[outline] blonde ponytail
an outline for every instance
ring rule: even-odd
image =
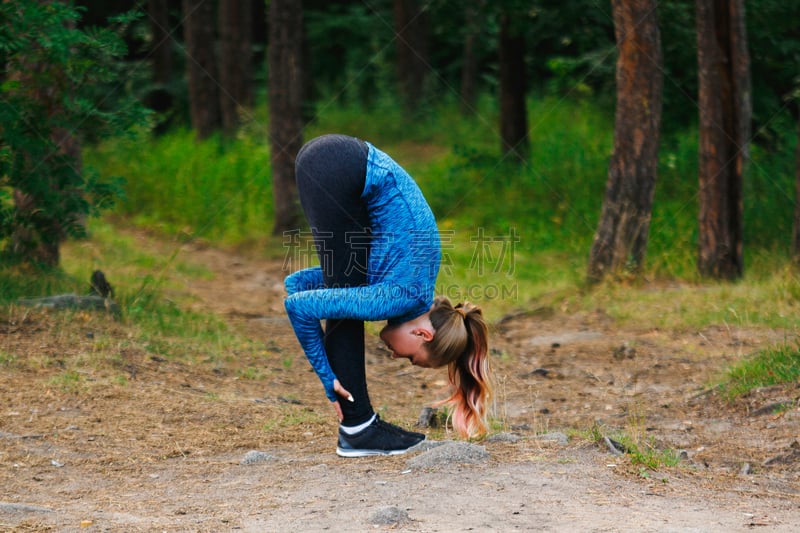
[[[446,297],[436,299],[430,313],[430,319],[435,332],[433,339],[427,344],[433,366],[438,367],[448,365],[448,374],[452,392],[451,396],[436,405],[451,405],[452,411],[450,416],[454,429],[463,436],[471,437],[487,433],[488,400],[491,393],[491,367],[488,348],[488,326],[479,307],[467,302],[454,306]]]

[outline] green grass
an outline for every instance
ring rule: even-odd
[[[17,360],[17,356],[14,354],[0,350],[0,367],[8,367],[13,365]]]
[[[282,409],[282,411],[278,417],[270,419],[264,424],[262,428],[265,433],[270,433],[282,429],[298,427],[312,427],[321,425],[325,423],[326,418],[322,415],[308,408],[292,405],[288,405]]]
[[[141,328],[141,337],[149,351],[157,355],[189,356],[198,349],[197,345],[184,342],[187,337],[206,347],[200,352],[213,359],[219,359],[235,341],[224,322],[218,317],[186,311],[188,302],[174,300],[166,295],[178,292],[181,286],[195,279],[209,279],[211,272],[201,265],[185,262],[181,257],[181,243],[175,243],[163,253],[142,250],[132,235],[117,231],[112,224],[94,220],[90,227],[91,240],[70,243],[64,251],[63,270],[77,280],[99,267],[107,272],[115,289],[115,299],[122,308],[123,319]]]
[[[672,329],[701,328],[714,324],[723,325],[732,329],[762,326],[785,330],[789,334],[800,332],[800,299],[796,296],[800,288],[800,274],[792,268],[788,260],[774,259],[769,267],[775,270],[772,275],[752,275],[747,282],[733,283],[693,282],[673,280],[661,282],[654,281],[648,284],[634,285],[607,284],[588,292],[575,292],[567,301],[578,307],[600,308],[624,325]]]
[[[50,380],[50,384],[57,387],[66,392],[79,392],[81,389],[85,380],[81,374],[74,370],[66,370],[54,376]]]
[[[269,232],[272,217],[271,176],[269,164],[269,147],[255,135],[243,135],[234,142],[224,142],[217,137],[203,142],[196,141],[193,132],[183,130],[153,139],[143,134],[133,141],[114,140],[87,152],[87,161],[102,169],[103,175],[123,175],[126,179],[126,197],[118,204],[117,213],[130,218],[138,225],[158,230],[165,234],[237,244]]]
[[[42,295],[83,291],[88,285],[88,276],[84,285],[61,270],[57,269],[48,269],[42,270],[25,265],[8,265],[0,263],[0,304],[5,304],[16,301],[17,299]]]
[[[220,366],[239,354],[260,352],[252,341],[231,330],[220,316],[188,310],[190,301],[176,299],[185,285],[199,279],[208,278],[211,274],[204,266],[185,262],[180,256],[181,244],[176,243],[164,253],[146,250],[129,234],[102,220],[93,220],[89,227],[91,239],[69,242],[62,248],[62,268],[58,270],[35,270],[18,266],[0,265],[0,304],[4,319],[12,323],[19,322],[27,311],[13,303],[19,298],[68,293],[87,294],[89,290],[89,276],[94,269],[100,268],[106,272],[115,290],[114,300],[119,304],[121,311],[119,319],[129,332],[127,340],[99,338],[91,344],[97,353],[68,358],[77,369],[83,365],[102,366],[103,362],[113,362],[125,345],[165,359]],[[78,313],[66,312],[54,316],[51,327],[55,335],[67,330]],[[57,379],[63,387],[79,384],[79,375],[69,374],[75,368],[67,368],[64,375]],[[19,359],[15,354],[0,351],[0,367],[15,364]],[[48,366],[48,361],[42,361],[40,366]]]
[[[605,450],[608,446],[604,439],[608,438],[612,440],[615,448],[624,450],[625,455],[633,466],[639,467],[639,476],[644,477],[650,477],[650,473],[665,468],[677,467],[682,459],[680,451],[670,448],[660,448],[654,438],[645,435],[644,422],[643,418],[634,417],[624,430],[616,430],[609,432],[596,423],[588,430],[577,436],[588,439]]]
[[[756,388],[782,384],[800,383],[800,344],[783,343],[766,349],[733,365],[727,372],[721,387],[728,398],[732,399],[746,394]]]

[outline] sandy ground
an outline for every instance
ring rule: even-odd
[[[211,249],[185,247],[181,260],[206,266],[214,275],[209,280],[173,284],[170,296],[199,310],[216,312],[254,341],[220,360],[160,358],[156,348],[131,336],[128,326],[101,314],[11,310],[0,318],[0,530],[7,531],[653,531],[797,531],[800,526],[800,389],[797,384],[757,391],[731,405],[707,385],[731,361],[784,338],[786,331],[719,328],[682,332],[621,328],[602,312],[568,315],[553,309],[529,310],[493,324],[497,432],[487,440],[453,443],[453,435],[440,428],[427,429],[430,440],[445,444],[395,457],[342,459],[334,455],[336,424],[320,386],[298,347],[282,308],[282,263],[257,261]],[[423,407],[444,395],[445,375],[388,359],[371,327],[367,341],[370,390],[374,405],[385,419],[411,428]],[[591,434],[635,436],[642,446],[683,454],[678,466],[648,468],[594,440]],[[115,356],[101,362],[92,355],[102,351]]]

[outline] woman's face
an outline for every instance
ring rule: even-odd
[[[405,358],[410,360],[413,365],[424,367],[430,367],[429,354],[425,342],[429,341],[432,337],[432,328],[426,328],[415,320],[395,325],[388,325],[381,330],[380,337],[391,352],[391,358]]]

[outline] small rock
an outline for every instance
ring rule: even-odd
[[[409,449],[409,451],[416,452],[425,452],[445,444],[449,441],[439,441],[427,439]]]
[[[618,360],[627,359],[634,359],[636,355],[636,349],[628,344],[627,342],[623,342],[623,344],[613,350],[613,354],[614,358]]]
[[[38,298],[20,299],[16,301],[21,305],[39,308],[59,310],[66,309],[91,310],[107,311],[119,316],[120,310],[119,306],[116,302],[98,295],[81,296],[71,293]]]
[[[767,459],[762,464],[763,466],[780,465],[787,465],[796,463],[800,462],[800,450],[790,448],[790,450],[788,453],[777,455]]]
[[[561,432],[553,431],[545,434],[539,435],[534,438],[541,441],[552,442],[561,445],[565,445],[569,442],[569,437],[565,434]]]
[[[294,398],[290,398],[282,396],[278,396],[278,401],[294,405],[302,405],[302,402],[299,400]]]
[[[486,442],[501,442],[514,443],[518,442],[521,438],[521,436],[517,434],[509,432],[501,432],[487,437]]]
[[[243,458],[240,462],[241,465],[250,465],[262,462],[265,462],[274,459],[274,456],[267,453],[255,450],[250,450],[252,451],[247,452]]]
[[[448,441],[407,461],[407,466],[413,469],[425,469],[456,464],[475,464],[485,461],[489,455],[485,447],[465,442],[455,441]]]
[[[606,445],[610,452],[614,455],[622,455],[628,451],[623,444],[608,437],[604,437],[604,441]]]
[[[53,512],[53,509],[38,506],[19,503],[0,502],[0,511],[6,512],[23,513],[48,513]]]
[[[791,407],[791,403],[777,402],[773,402],[756,409],[752,410],[749,414],[750,416],[754,416],[773,415],[780,412],[787,410],[787,408]]]
[[[387,507],[380,509],[372,514],[369,519],[370,523],[374,525],[379,525],[390,526],[402,523],[408,521],[409,519],[408,513],[404,510],[394,507]]]
[[[751,467],[750,463],[744,463],[740,469],[739,474],[739,475],[744,476],[748,476],[751,472]]]
[[[415,425],[422,428],[426,428],[428,427],[435,428],[439,426],[438,415],[438,409],[430,407],[424,407],[421,411],[417,421]]]

